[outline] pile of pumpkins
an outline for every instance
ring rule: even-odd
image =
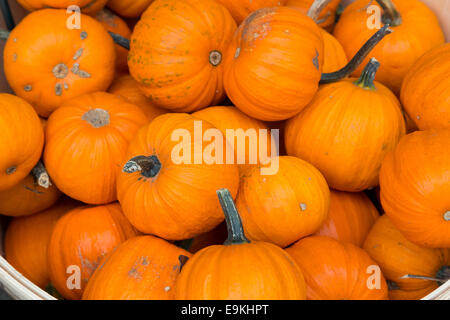
[[[3,30],[5,76],[15,95],[0,93],[0,214],[11,217],[4,240],[5,258],[30,281],[64,299],[421,299],[450,279],[450,50],[435,14],[420,0],[356,0],[338,15],[339,0],[45,0],[17,0],[30,12],[10,33]],[[226,129],[280,129],[279,154],[270,159],[278,164],[277,172],[263,176],[261,169],[268,165],[258,157],[256,163],[173,163],[173,152],[180,143],[172,138],[176,130],[190,133],[193,139],[183,145],[195,155],[202,154],[208,146],[196,147],[204,137],[193,134],[200,120],[202,133],[215,128],[224,133],[214,142],[222,147],[236,142],[225,135]],[[78,28],[67,28],[68,4],[78,4],[82,12]],[[381,29],[368,28],[368,4],[380,7]],[[258,147],[267,143],[269,150],[274,147],[274,135],[258,136]]]

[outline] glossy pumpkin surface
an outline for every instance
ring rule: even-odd
[[[148,7],[154,0],[108,0],[107,6],[121,16],[129,18],[136,18],[140,16]]]
[[[285,4],[287,0],[217,0],[222,4],[229,10],[238,25],[242,23],[246,17],[258,9],[272,7],[281,6]]]
[[[339,70],[346,66],[348,62],[348,59],[345,50],[336,38],[325,30],[321,30],[322,35],[324,43],[324,56],[323,73],[331,73]]]

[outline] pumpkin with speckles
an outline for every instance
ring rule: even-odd
[[[215,1],[205,0],[156,0],[147,9],[133,31],[128,62],[131,75],[136,79],[145,95],[150,98],[156,106],[179,112],[191,112],[212,105],[216,105],[225,98],[223,86],[223,57],[236,29],[236,24],[227,9]]]
[[[35,107],[40,116],[47,117],[64,102],[86,93],[107,90],[113,79],[116,54],[112,38],[98,21],[89,16],[81,14],[80,19],[81,29],[70,29],[66,26],[68,17],[65,10],[51,9],[43,9],[30,13],[11,32],[4,49],[4,66],[6,79],[18,97],[22,97]]]
[[[218,0],[218,2],[222,3],[230,12],[237,23],[238,24],[242,23],[242,22],[248,15],[257,10],[263,8],[281,6],[285,4],[287,0]]]
[[[118,14],[123,17],[130,18],[138,18],[148,7],[154,0],[108,0],[107,6]]]
[[[109,0],[17,0],[19,4],[23,6],[26,9],[30,11],[38,10],[47,8],[64,9],[68,8],[73,5],[80,7],[83,13],[92,15],[96,13],[104,7]]]

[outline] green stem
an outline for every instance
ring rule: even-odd
[[[377,0],[377,2],[383,10],[382,22],[385,24],[388,24],[394,27],[399,26],[402,22],[402,18],[400,14],[395,7],[395,6],[392,1],[393,0]]]
[[[358,80],[353,83],[361,88],[373,90],[376,89],[374,84],[374,80],[377,72],[380,66],[380,63],[374,58],[372,58],[368,64],[367,64]]]
[[[47,189],[53,184],[51,184],[49,176],[42,162],[43,161],[39,161],[36,166],[32,169],[31,173],[33,177],[36,184],[43,188]]]
[[[10,31],[2,29],[0,29],[0,39],[7,40],[9,38],[10,32]]]
[[[130,50],[130,40],[118,34],[114,33],[110,31],[107,32],[111,35],[111,36],[116,44],[117,44],[128,50]]]

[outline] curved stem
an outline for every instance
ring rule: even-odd
[[[42,162],[43,161],[39,161],[36,166],[32,169],[31,173],[33,177],[36,184],[43,188],[47,189],[53,184],[51,184],[49,176]]]
[[[408,274],[401,277],[403,279],[418,279],[430,281],[435,281],[440,283],[444,283],[450,280],[450,267],[448,266],[443,266],[437,273],[435,277],[422,276],[418,275],[414,275]]]
[[[219,198],[219,201],[224,212],[225,217],[227,225],[228,233],[228,237],[224,244],[227,245],[237,244],[250,243],[250,242],[246,237],[243,228],[241,219],[239,213],[238,213],[232,197],[228,189],[221,189],[216,192]]]
[[[395,6],[392,1],[393,0],[377,0],[377,2],[383,10],[383,13],[382,22],[386,24],[389,24],[394,27],[399,26],[402,22],[402,18],[400,14],[395,7]]]
[[[320,14],[323,10],[331,1],[332,0],[315,0],[308,11],[307,15],[317,23],[318,23],[318,21]]]
[[[353,83],[361,88],[374,90],[375,89],[374,80],[377,72],[380,66],[380,64],[375,58],[371,58],[370,62],[367,64],[358,80]]]
[[[110,31],[107,32],[111,35],[111,36],[116,44],[117,44],[128,50],[130,50],[130,40],[118,34],[114,33]]]
[[[148,157],[146,156],[137,156],[128,161],[124,166],[122,171],[125,173],[133,173],[140,172],[144,177],[151,178],[155,177],[161,169],[162,165],[157,156],[153,155]]]
[[[342,69],[335,72],[322,74],[320,83],[323,84],[339,81],[354,72],[378,43],[387,35],[393,32],[393,30],[389,29],[389,25],[385,25],[371,37],[356,54],[348,64]]]
[[[8,39],[10,35],[10,31],[4,29],[0,29],[0,39],[6,40]]]

